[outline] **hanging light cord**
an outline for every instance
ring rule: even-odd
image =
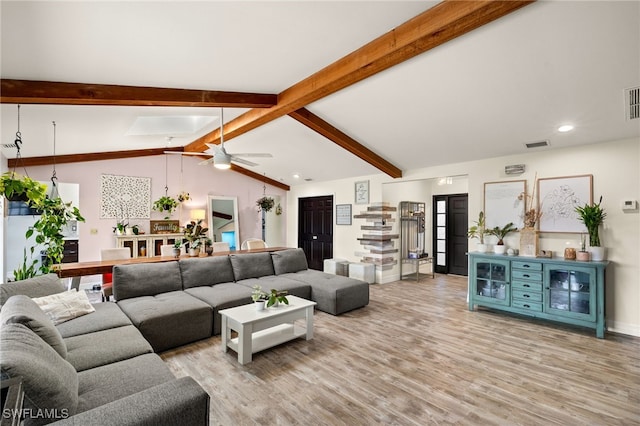
[[[54,190],[55,191],[57,192],[57,183],[56,164],[56,122],[52,120],[53,128],[53,169],[52,173],[51,180]]]
[[[165,192],[165,196],[168,196],[168,185],[167,181],[168,171],[168,157],[165,153]]]

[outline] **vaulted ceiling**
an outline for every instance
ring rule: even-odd
[[[56,154],[84,160],[164,152],[165,147],[201,153],[205,142],[219,143],[219,105],[225,106],[225,144],[229,152],[270,152],[274,157],[253,159],[259,166],[233,169],[259,178],[265,174],[282,186],[384,172],[397,178],[403,171],[447,163],[525,152],[525,143],[548,139],[551,149],[640,136],[640,121],[625,120],[624,89],[640,85],[640,7],[638,2],[539,2],[529,5],[512,2],[397,2],[363,1],[223,2],[1,2],[2,35],[2,144],[14,142],[19,101],[23,157],[47,157],[53,153],[52,121],[56,122]],[[126,133],[138,116],[196,116],[214,116],[203,129],[180,134],[131,135]],[[556,128],[565,123],[576,125],[575,131],[561,135]],[[38,84],[33,81],[79,83],[83,85]],[[15,158],[15,148],[2,148],[3,155]],[[188,89],[177,91],[146,90],[141,87]]]

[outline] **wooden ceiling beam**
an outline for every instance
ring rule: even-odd
[[[2,79],[0,83],[0,103],[25,104],[101,105],[120,106],[154,106],[177,107],[220,107],[263,108],[270,107],[276,104],[278,95],[268,94],[166,88],[58,82]]]
[[[48,165],[57,164],[97,161],[139,157],[160,155],[164,155],[166,151],[179,152],[183,152],[183,147],[166,147],[164,148],[157,148],[136,150],[116,151],[93,153],[61,155],[55,156],[30,157],[18,159],[13,158],[8,160],[8,169],[27,167]],[[290,191],[290,186],[278,181],[264,176],[250,170],[244,168],[232,163],[231,170],[260,181],[287,191]],[[203,155],[202,159],[209,159],[209,156]]]
[[[263,109],[252,109],[225,124],[225,141],[237,137],[271,121],[291,113],[333,93],[434,48],[536,1],[534,0],[511,0],[505,1],[483,0],[466,1],[454,0],[445,0],[301,81],[286,89],[278,95],[277,105]],[[206,150],[206,143],[219,143],[220,137],[219,128],[196,140],[185,147],[185,151],[200,152]]]
[[[93,161],[111,160],[116,159],[141,157],[146,156],[162,155],[166,151],[170,151],[183,152],[183,147],[174,147],[168,148],[156,148],[136,150],[115,151],[64,155],[32,157],[20,158],[20,160],[14,158],[8,159],[8,168],[39,166],[56,164],[73,163]]]
[[[364,146],[332,125],[316,115],[304,108],[302,108],[288,114],[289,116],[332,141],[344,149],[348,151],[382,171],[393,178],[398,178],[402,177],[402,172],[399,168]]]

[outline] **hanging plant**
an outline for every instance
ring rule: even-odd
[[[263,196],[262,198],[258,199],[256,203],[258,207],[258,212],[263,211],[268,212],[274,207],[275,203],[274,199],[270,197]]]
[[[153,203],[153,210],[160,212],[167,212],[169,215],[173,213],[179,204],[173,197],[166,196],[162,196],[157,200]],[[168,220],[168,217],[164,218]]]
[[[180,202],[181,203],[185,201],[190,200],[190,194],[187,192],[186,191],[182,191],[178,196],[178,202]]]
[[[25,201],[32,207],[46,198],[46,187],[45,185],[26,176],[22,176],[12,171],[2,174],[0,181],[0,195],[5,196],[8,200],[12,201],[16,200]]]

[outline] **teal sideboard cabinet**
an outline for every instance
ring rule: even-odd
[[[608,262],[587,262],[569,261],[557,258],[538,258],[498,255],[490,253],[469,253],[469,310],[474,310],[476,305],[504,311],[596,329],[597,338],[604,338],[605,330],[605,272]]]

